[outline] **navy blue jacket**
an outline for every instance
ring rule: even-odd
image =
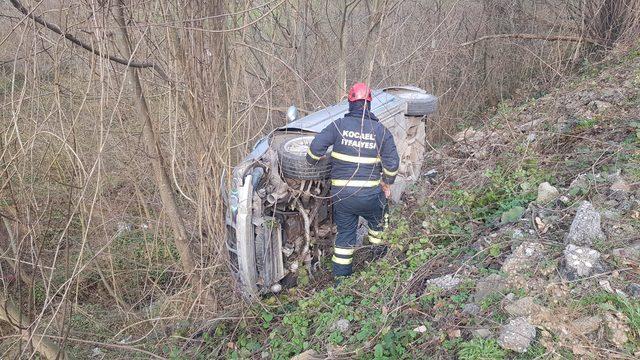
[[[320,158],[326,154],[328,148],[333,145],[331,156],[332,165],[331,176],[333,187],[350,187],[355,188],[378,187],[381,178],[387,184],[393,184],[398,171],[400,161],[394,141],[393,136],[389,130],[379,122],[375,115],[365,108],[365,100],[350,103],[350,111],[344,117],[335,121],[320,132],[311,143],[306,159],[311,164],[315,164]]]

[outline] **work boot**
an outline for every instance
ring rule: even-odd
[[[378,260],[382,258],[387,254],[388,250],[388,246],[386,245],[374,245],[372,247],[373,261]]]

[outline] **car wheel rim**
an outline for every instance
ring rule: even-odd
[[[286,152],[302,155],[306,154],[309,148],[309,146],[314,137],[311,136],[307,136],[305,137],[297,138],[289,140],[285,145],[284,148]]]

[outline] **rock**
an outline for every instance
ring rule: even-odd
[[[479,338],[486,339],[492,337],[493,334],[491,330],[484,328],[479,328],[481,329],[476,329],[471,331],[472,336],[475,338]]]
[[[601,254],[596,250],[586,247],[582,247],[570,244],[564,250],[566,273],[567,278],[571,280],[590,275],[599,261]]]
[[[525,132],[530,131],[534,129],[545,122],[547,119],[544,117],[541,118],[533,120],[522,124],[517,127],[519,131]]]
[[[578,125],[579,121],[579,120],[572,116],[566,116],[568,117],[563,117],[559,119],[556,127],[559,132],[563,134],[565,134],[569,133]]]
[[[460,284],[462,280],[458,277],[451,274],[447,274],[447,275],[432,279],[426,281],[427,286],[434,286],[445,291],[452,290]]]
[[[507,258],[502,266],[501,270],[509,275],[516,273],[535,267],[544,255],[544,251],[543,247],[540,243],[530,242],[524,242]]]
[[[601,218],[599,213],[595,210],[590,202],[584,201],[580,206],[570,227],[569,235],[567,237],[567,243],[583,246],[588,246],[592,245],[594,241],[604,241],[606,237],[601,228]]]
[[[461,131],[453,136],[453,141],[457,143],[461,142],[472,143],[477,143],[485,141],[488,139],[494,138],[498,135],[493,132],[487,132],[474,129],[470,127],[466,129]]]
[[[538,193],[537,197],[536,202],[543,204],[548,203],[558,198],[560,194],[559,193],[558,189],[547,182],[542,182],[538,187]]]
[[[477,304],[472,303],[468,303],[464,305],[462,311],[463,314],[475,316],[475,315],[479,314],[481,309],[480,308]]]
[[[618,105],[626,99],[628,99],[624,92],[622,88],[607,88],[601,90],[599,98],[600,100],[608,103],[612,103]]]
[[[623,199],[618,203],[617,209],[622,212],[627,213],[634,209],[634,208],[638,208],[638,200],[633,199],[633,200],[630,199],[625,195]],[[614,192],[614,194],[617,193],[623,193],[619,191],[618,192]]]
[[[535,133],[531,133],[527,135],[526,139],[526,143],[531,143],[535,141],[537,137]]]
[[[103,352],[99,347],[94,347],[96,348],[93,348],[91,353],[91,357],[96,358],[104,358],[104,356],[105,356]]]
[[[412,330],[418,333],[425,333],[427,331],[427,327],[425,325],[421,325]]]
[[[631,187],[630,186],[624,179],[620,178],[617,180],[611,185],[610,190],[615,192],[618,191],[623,192],[627,192],[631,191]]]
[[[501,224],[504,224],[517,222],[521,218],[524,213],[526,209],[525,208],[520,206],[516,206],[505,212],[501,215]]]
[[[625,248],[619,248],[612,250],[612,255],[618,258],[629,261],[636,262],[640,261],[640,242],[637,242]]]
[[[613,293],[615,292],[612,287],[609,281],[605,279],[598,281],[599,286],[604,290],[609,293]]]
[[[339,319],[333,324],[332,328],[341,332],[342,333],[344,333],[348,331],[350,327],[350,323],[349,320],[343,319]]]
[[[602,218],[607,221],[619,221],[622,215],[621,214],[619,211],[611,210],[612,209],[607,209],[602,212]]]
[[[544,307],[535,303],[532,297],[524,297],[505,306],[505,310],[512,316],[517,317],[527,317],[541,312],[546,310]]]
[[[562,204],[566,206],[570,204],[570,200],[569,197],[563,195],[563,196],[560,197],[559,200]]]
[[[594,332],[598,330],[602,322],[602,318],[599,316],[587,316],[578,319],[574,321],[571,325],[572,332],[576,335],[581,336]]]
[[[610,237],[616,239],[629,239],[638,235],[638,231],[632,223],[618,222],[612,224],[608,232]],[[618,251],[616,252],[624,261],[625,257],[632,256],[636,252],[633,250],[634,244],[629,247],[621,248],[617,249]]]
[[[640,284],[634,283],[632,283],[628,285],[626,289],[629,294],[632,298],[639,299],[640,299]]]
[[[514,293],[509,293],[503,298],[503,302],[510,303],[515,301],[515,297],[516,297]]]
[[[432,169],[423,174],[423,176],[427,178],[427,179],[431,184],[435,184],[436,183],[436,179],[438,175],[438,171],[436,169]]]
[[[511,234],[511,238],[512,240],[518,242],[518,241],[522,241],[527,237],[521,229],[514,229]]]
[[[499,337],[498,342],[501,347],[521,353],[526,352],[536,335],[536,328],[532,325],[523,317],[519,317],[511,320],[507,325],[503,326]]]
[[[450,339],[459,338],[461,337],[462,333],[460,329],[449,329],[448,331],[447,329],[447,334]]]
[[[591,201],[592,203],[601,204],[605,204],[607,201],[608,197],[603,193],[597,193],[591,197]],[[614,206],[616,202],[617,201],[614,201]]]
[[[629,340],[627,335],[630,331],[624,320],[624,315],[620,314],[616,314],[607,313],[605,316],[605,321],[606,325],[609,330],[609,340],[613,343],[619,348],[623,348],[624,344]]]
[[[605,205],[609,207],[614,207],[619,209],[623,207],[629,207],[630,204],[629,199],[630,193],[623,191],[612,191],[609,196],[609,200],[605,202]]]
[[[605,201],[603,205],[606,207],[613,208],[617,207],[619,205],[619,201],[616,199],[611,199],[606,201]]]
[[[474,295],[474,302],[479,303],[486,297],[491,294],[497,292],[502,292],[507,288],[507,284],[506,280],[503,276],[496,274],[492,274],[478,281],[476,285],[476,292]]]
[[[613,105],[612,104],[607,102],[598,100],[593,100],[595,101],[591,101],[588,105],[592,110],[602,111],[607,109],[611,107]]]
[[[306,351],[291,358],[291,360],[312,360],[325,359],[325,357],[316,352],[316,351],[312,349]]]

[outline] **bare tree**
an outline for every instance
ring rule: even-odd
[[[144,141],[152,166],[156,183],[166,212],[170,220],[174,233],[176,246],[180,254],[183,270],[189,277],[193,276],[196,269],[196,263],[191,252],[190,239],[185,228],[182,215],[175,198],[170,179],[165,166],[164,156],[159,145],[156,133],[137,69],[127,65],[127,79],[134,96],[133,100],[139,117],[144,123],[143,127]],[[120,3],[116,8],[115,17],[118,24],[120,49],[126,59],[132,59],[131,43],[123,10],[124,4]]]

